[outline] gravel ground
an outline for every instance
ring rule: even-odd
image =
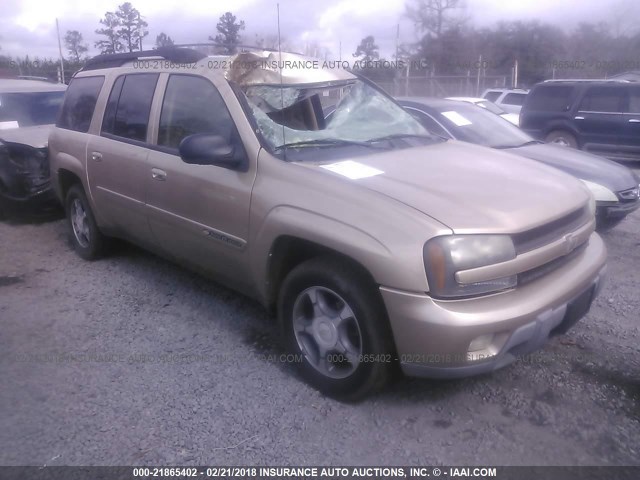
[[[491,375],[454,381],[399,380],[387,390],[355,406],[329,400],[300,382],[280,354],[271,320],[259,305],[134,247],[124,246],[107,259],[89,264],[70,251],[63,220],[0,222],[0,461],[1,465],[256,464],[396,465],[400,464],[559,465],[640,465],[640,214],[639,210],[604,238],[609,249],[609,281],[587,317],[564,337],[555,337],[541,353]]]

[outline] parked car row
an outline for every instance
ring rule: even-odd
[[[503,88],[486,89],[482,96],[485,99],[495,104],[503,110],[509,113],[519,115],[526,99],[528,94],[528,90]]]

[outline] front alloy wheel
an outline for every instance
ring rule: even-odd
[[[327,288],[317,286],[308,288],[298,295],[293,308],[294,333],[299,347],[307,360],[318,372],[325,376],[338,379],[347,377],[356,371],[362,352],[362,337],[356,316],[350,306],[335,292]]]
[[[278,315],[287,349],[300,359],[295,363],[305,381],[325,394],[342,400],[353,401],[358,400],[379,389],[388,381],[395,365],[394,344],[384,304],[373,279],[360,267],[343,258],[330,256],[311,259],[295,267],[286,277],[279,292]]]

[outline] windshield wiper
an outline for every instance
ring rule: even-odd
[[[544,142],[536,140],[531,140],[522,144],[516,145],[504,145],[492,146],[492,148],[499,149],[508,149],[524,147],[537,144],[543,144]]]
[[[428,135],[422,134],[413,134],[405,133],[407,134],[400,133],[398,134],[391,134],[386,136],[374,138],[368,141],[371,143],[397,139],[414,138],[422,139],[432,141],[430,142],[436,141],[439,139],[447,140],[446,138],[435,134]]]
[[[322,147],[345,146],[360,146],[369,148],[380,149],[378,146],[372,145],[368,142],[331,138],[324,138],[320,139],[308,140],[303,141],[288,143],[275,147],[276,151],[282,150],[286,148],[305,147],[309,147],[318,146]]]

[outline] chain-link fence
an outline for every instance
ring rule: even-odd
[[[509,76],[489,76],[457,75],[455,76],[413,76],[401,78],[397,78],[389,82],[375,82],[379,85],[386,91],[393,96],[402,97],[439,97],[460,96],[479,97],[486,88],[503,88],[510,85]]]

